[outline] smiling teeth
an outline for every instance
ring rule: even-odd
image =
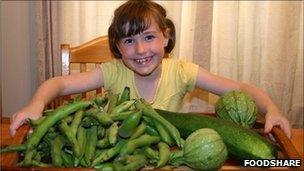
[[[135,61],[138,63],[144,63],[148,61],[148,58],[143,58],[141,59],[136,59]]]

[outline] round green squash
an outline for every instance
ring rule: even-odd
[[[246,93],[241,91],[230,91],[221,96],[215,105],[215,109],[216,113],[220,118],[232,121],[243,126],[247,128],[251,128],[254,124],[257,116],[257,106],[253,98]]]
[[[228,155],[227,149],[221,137],[215,130],[207,128],[203,128],[193,132],[193,133],[189,135],[185,142],[184,147],[184,162],[190,167],[196,170],[210,170],[219,169],[224,163],[227,158],[227,153]]]

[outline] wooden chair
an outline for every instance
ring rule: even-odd
[[[61,44],[60,51],[60,55],[62,62],[62,75],[68,75],[73,73],[73,70],[77,72],[83,72],[88,71],[93,68],[98,66],[102,63],[112,60],[114,57],[110,50],[108,42],[108,36],[102,36],[87,42],[75,47],[70,47],[70,44]],[[61,105],[65,101],[71,99],[71,95],[68,95],[55,100],[51,106],[52,108]],[[89,98],[89,93],[93,92],[85,92],[81,94],[83,98]],[[96,94],[100,94],[102,92],[101,87],[95,91]]]

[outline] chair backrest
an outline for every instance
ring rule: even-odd
[[[70,45],[68,44],[61,44],[61,48],[62,70],[62,75],[66,75],[71,74],[71,64],[76,63],[80,64],[80,72],[84,72],[87,71],[87,64],[94,64],[98,65],[98,64],[112,60],[114,57],[110,50],[108,42],[108,37],[106,36],[102,36],[78,46],[74,47],[70,47]]]
[[[102,36],[82,44],[78,46],[72,47],[68,44],[61,44],[60,51],[60,55],[62,62],[62,75],[68,75],[74,72],[83,72],[88,71],[98,66],[102,63],[107,62],[113,59],[114,57],[110,50],[108,42],[108,36]],[[68,96],[61,97],[55,100],[51,106],[53,108],[61,105],[65,101],[67,101],[74,97],[72,95],[66,95]],[[90,93],[92,97],[94,95],[102,93],[102,89],[100,88],[90,92],[86,92],[82,93],[82,98],[90,98]]]

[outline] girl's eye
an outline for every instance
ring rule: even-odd
[[[153,35],[148,35],[144,38],[148,41],[150,41],[154,39],[156,37]]]
[[[134,41],[130,38],[127,38],[123,40],[123,43],[126,44],[130,44]]]

